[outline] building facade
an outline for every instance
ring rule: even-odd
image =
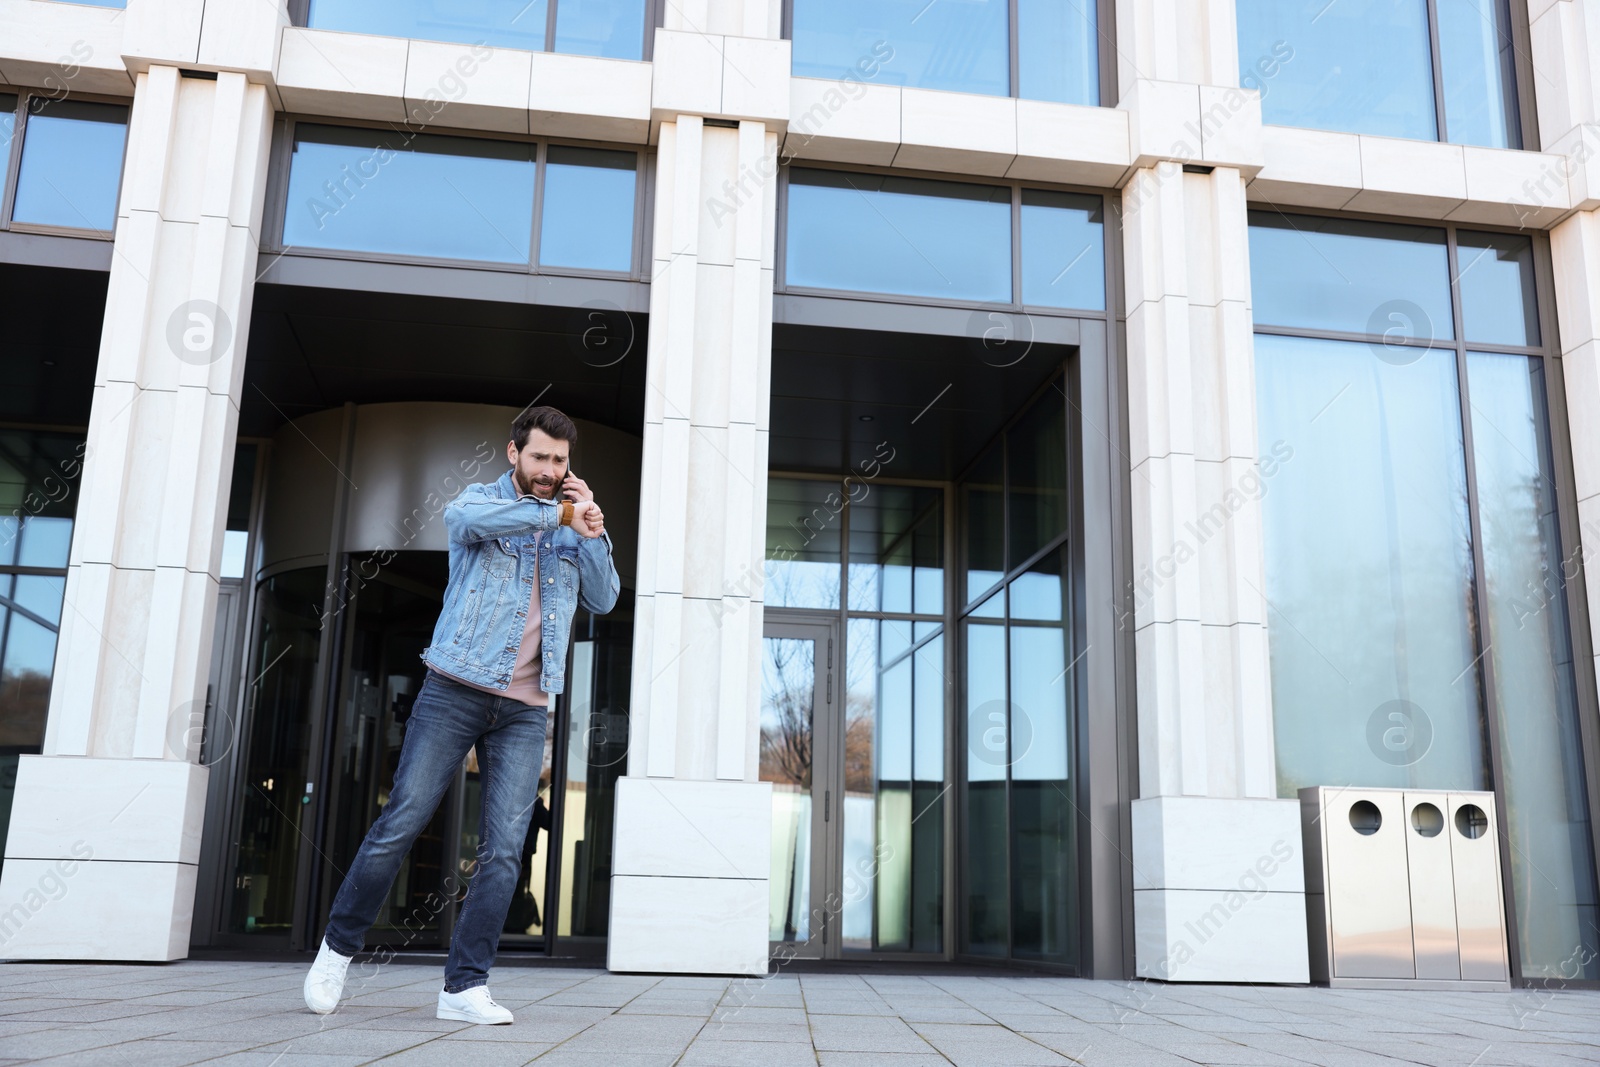
[[[526,855],[502,951],[601,958],[614,970],[759,975],[790,960],[999,961],[1100,978],[1306,982],[1309,950],[1299,788],[1357,786],[1493,792],[1512,981],[1600,980],[1595,852],[1600,740],[1587,545],[1600,539],[1600,184],[1588,184],[1600,131],[1598,0],[888,0],[405,2],[346,0],[0,0],[0,302],[0,748],[8,818],[0,880],[0,957],[170,960],[200,948],[314,949],[339,877],[386,797],[445,579],[442,507],[465,484],[499,475],[510,419],[537,401],[578,419],[573,462],[606,507],[625,593],[610,616],[579,619],[546,759],[551,830]],[[381,955],[441,949],[480,851],[478,765],[467,758],[368,941]]]

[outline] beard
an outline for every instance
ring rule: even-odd
[[[520,494],[527,495],[532,495],[542,499],[554,499],[559,485],[559,479],[547,485],[541,485],[531,480],[525,480],[520,470],[513,470],[513,479],[515,486]]]

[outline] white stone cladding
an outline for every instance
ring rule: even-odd
[[[1136,973],[1179,980],[1305,981],[1304,886],[1285,876],[1221,936],[1179,953],[1184,928],[1289,836],[1298,856],[1298,802],[1277,799],[1259,508],[1250,505],[1181,564],[1165,565],[1186,528],[1257,465],[1246,211],[1251,202],[1548,230],[1582,529],[1600,521],[1600,218],[1600,99],[1592,70],[1600,45],[1600,0],[1528,0],[1541,151],[1510,151],[1262,125],[1258,94],[1239,88],[1233,0],[1117,0],[1115,100],[1091,107],[792,77],[779,0],[669,2],[648,63],[497,49],[456,98],[441,101],[435,85],[466,47],[291,27],[286,0],[129,0],[126,11],[39,0],[0,0],[0,83],[49,89],[71,59],[73,91],[130,96],[134,111],[44,755],[24,758],[0,888],[0,908],[21,897],[53,863],[76,862],[85,873],[5,947],[7,957],[169,959],[186,954],[206,771],[168,744],[170,716],[203,689],[274,113],[399,122],[425,109],[431,126],[655,146],[649,357],[630,756],[619,797],[609,965],[620,970],[761,973],[766,970],[766,837],[747,816],[767,802],[756,759],[777,164],[794,158],[1119,189],[1126,356],[1133,582],[1124,634],[1134,648],[1139,778],[1131,821]],[[166,336],[169,319],[188,300],[206,300],[228,318],[234,344],[203,365],[175,358]],[[715,847],[689,872],[656,835],[701,836]],[[105,816],[62,822],[62,789]]]

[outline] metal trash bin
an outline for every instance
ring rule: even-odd
[[[1482,793],[1342,787],[1310,787],[1299,791],[1304,841],[1311,980],[1338,986],[1372,987],[1434,985],[1451,988],[1505,988],[1509,984],[1502,891],[1492,793]]]

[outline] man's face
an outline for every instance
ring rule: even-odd
[[[569,451],[567,442],[554,438],[537,428],[531,428],[525,445],[519,454],[513,441],[508,443],[507,452],[514,469],[513,479],[519,492],[532,494],[543,499],[554,499],[567,472]]]

